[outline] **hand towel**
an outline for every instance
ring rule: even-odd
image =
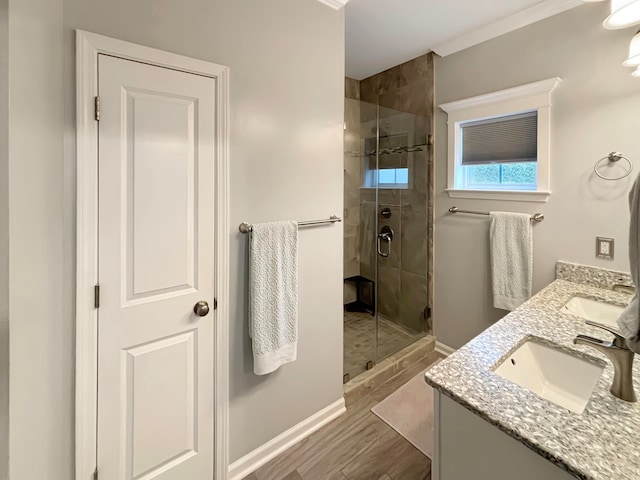
[[[297,354],[298,324],[298,274],[297,269],[298,227],[296,222],[273,222],[271,223],[254,224],[250,236],[249,261],[249,331],[251,337],[254,362],[254,374],[259,375],[266,375],[276,370],[282,365],[296,360]]]
[[[630,217],[629,236],[629,249],[630,271],[633,282],[636,287],[636,291],[629,304],[617,320],[618,326],[622,334],[626,339],[628,348],[637,353],[640,353],[640,302],[637,289],[640,279],[640,175],[636,180],[629,194]]]
[[[506,310],[514,310],[531,297],[532,287],[533,257],[533,245],[531,219],[529,214],[503,212],[490,212],[490,235],[491,265],[494,307]]]

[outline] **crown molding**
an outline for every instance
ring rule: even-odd
[[[457,37],[452,38],[442,43],[435,46],[432,51],[443,57],[447,56],[465,49],[510,32],[571,9],[583,4],[583,0],[546,0],[540,3],[491,23],[478,28]],[[319,0],[329,4],[330,0]]]
[[[540,108],[551,105],[550,95],[562,80],[558,77],[548,79],[495,92],[494,92],[439,105],[440,108],[449,114],[489,104],[494,104],[498,102],[511,101],[526,98],[534,98],[536,108]]]
[[[338,10],[345,6],[346,4],[349,0],[317,0],[324,4],[336,10]]]

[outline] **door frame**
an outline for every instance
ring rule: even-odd
[[[76,480],[92,480],[97,466],[97,381],[98,313],[94,303],[94,288],[98,281],[98,124],[95,118],[95,101],[98,91],[98,55],[103,54],[209,77],[216,79],[215,146],[215,182],[215,296],[218,308],[212,312],[214,316],[214,374],[215,381],[214,404],[214,480],[226,480],[228,476],[229,413],[229,359],[228,355],[229,333],[229,175],[229,73],[228,67],[151,48],[76,29],[76,128],[77,168],[76,321],[75,464]]]

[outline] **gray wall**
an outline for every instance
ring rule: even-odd
[[[72,314],[73,284],[69,274],[73,267],[73,258],[67,254],[74,234],[70,221],[73,215],[71,208],[63,208],[63,194],[75,186],[64,181],[65,169],[63,143],[62,0],[9,0],[9,174],[10,242],[9,273],[10,277],[9,313],[11,334],[10,355],[10,456],[9,477],[13,479],[50,478],[57,480],[72,478],[73,420],[73,318]]]
[[[545,221],[534,226],[534,291],[539,290],[554,279],[554,264],[558,259],[628,271],[628,207],[626,197],[633,178],[615,182],[604,182],[593,175],[593,163],[613,150],[620,150],[640,166],[640,145],[637,140],[640,129],[640,80],[630,77],[631,70],[622,67],[634,29],[607,31],[601,25],[609,4],[588,4],[447,57],[436,59],[436,105],[558,76],[564,80],[553,94],[551,164],[552,194],[547,204],[497,201],[449,199],[446,193],[447,139],[446,114],[437,108],[436,128],[435,303],[434,307],[435,331],[439,341],[456,349],[507,313],[493,308],[489,280],[488,221],[483,217],[447,214],[447,209],[454,205],[481,210],[502,210],[545,214]],[[595,259],[595,239],[597,235],[616,239],[616,258],[612,261]]]
[[[0,0],[0,479],[6,479],[8,475],[9,386],[9,330],[8,317],[9,313],[8,268],[9,249],[8,166],[8,39],[8,0]]]
[[[11,95],[10,135],[11,285],[11,391],[10,474],[13,479],[69,480],[73,478],[74,388],[75,138],[74,29],[82,29],[230,66],[231,70],[231,270],[230,364],[231,392],[231,461],[235,460],[342,397],[342,227],[338,226],[305,230],[300,233],[300,340],[298,361],[267,377],[254,377],[246,323],[246,237],[237,233],[237,225],[243,221],[322,218],[342,211],[342,150],[344,79],[344,15],[313,0],[185,0],[177,3],[152,0],[15,0],[10,3]]]

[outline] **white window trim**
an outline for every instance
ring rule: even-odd
[[[555,77],[550,79],[440,105],[440,108],[448,114],[448,182],[446,190],[450,198],[463,198],[497,200],[508,200],[534,202],[547,202],[551,193],[550,182],[551,94],[560,82],[561,78]],[[456,180],[455,176],[461,161],[457,152],[456,145],[460,145],[461,137],[461,123],[469,121],[514,114],[528,111],[538,111],[538,127],[537,190],[469,190],[456,188]]]

